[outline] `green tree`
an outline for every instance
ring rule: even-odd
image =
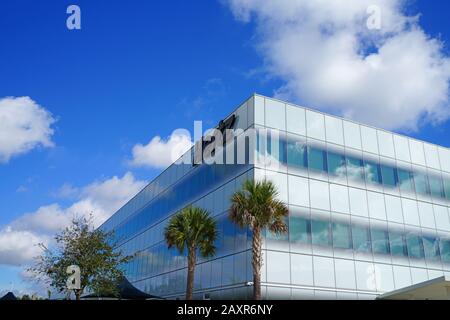
[[[120,267],[121,265],[128,262],[132,257],[123,255],[121,251],[113,249],[116,245],[113,232],[105,232],[99,229],[94,228],[92,222],[92,218],[78,218],[72,220],[71,224],[60,233],[55,236],[55,247],[52,251],[42,244],[43,254],[36,258],[35,265],[29,269],[35,276],[38,281],[43,281],[61,293],[65,293],[70,297],[70,291],[67,287],[67,281],[70,274],[67,274],[67,267],[74,265],[79,267],[80,271],[80,288],[73,290],[78,301],[84,291],[88,290],[96,294],[100,294],[104,288],[108,288],[109,293],[114,293],[117,297],[118,293],[117,285],[124,275]]]
[[[171,217],[165,229],[164,235],[169,249],[175,247],[182,255],[187,249],[188,265],[186,296],[186,300],[191,300],[193,295],[194,277],[196,261],[197,261],[197,250],[202,257],[210,257],[214,255],[216,248],[214,243],[218,236],[217,225],[216,221],[209,215],[208,211],[196,207],[188,206],[179,213]]]
[[[262,232],[267,229],[274,234],[282,234],[287,232],[287,226],[284,221],[288,214],[288,207],[282,202],[277,200],[278,192],[273,183],[265,180],[256,182],[249,180],[243,183],[242,190],[235,192],[231,199],[231,207],[229,211],[229,219],[235,223],[241,228],[248,227],[252,232],[252,254],[253,282],[254,300],[261,300],[261,268],[263,263],[262,254]]]

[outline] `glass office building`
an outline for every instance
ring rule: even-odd
[[[231,196],[246,179],[269,179],[278,187],[280,199],[289,206],[288,234],[276,237],[266,231],[263,250],[262,289],[264,298],[297,299],[373,299],[380,295],[443,276],[450,276],[450,150],[446,148],[258,95],[254,95],[233,112],[235,129],[242,129],[234,140],[245,141],[244,160],[233,164],[194,164],[194,147],[182,157],[184,164],[173,164],[109,219],[101,228],[115,231],[121,249],[128,254],[137,254],[124,268],[128,279],[139,289],[151,294],[173,299],[184,296],[186,284],[186,258],[174,249],[168,250],[163,238],[163,230],[169,217],[189,204],[205,208],[217,219],[220,233],[217,243],[217,253],[213,258],[199,259],[195,277],[195,298],[243,299],[252,297],[251,232],[238,228],[226,218]],[[223,154],[233,154],[237,159],[236,144],[231,144]]]

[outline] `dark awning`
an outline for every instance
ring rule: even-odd
[[[121,282],[118,287],[119,291],[119,298],[122,299],[136,300],[157,299],[163,299],[157,296],[151,295],[139,290],[134,286],[125,278]],[[83,296],[82,299],[108,298],[118,298],[111,295],[106,295],[88,294],[90,295]]]
[[[11,301],[12,300],[17,300],[16,296],[11,292],[8,292],[5,296],[1,297],[0,300],[4,301],[5,300]]]

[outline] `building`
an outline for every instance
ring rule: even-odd
[[[434,279],[448,279],[450,275],[450,150],[442,147],[258,95],[253,95],[220,124],[244,130],[236,139],[246,140],[243,164],[195,164],[194,147],[182,157],[183,164],[173,164],[109,219],[102,227],[107,230],[115,230],[122,250],[129,254],[138,253],[135,259],[125,266],[127,278],[139,289],[153,295],[176,299],[185,295],[186,259],[175,250],[168,250],[163,240],[163,230],[169,217],[190,203],[208,209],[218,220],[221,234],[215,258],[198,261],[195,279],[195,298],[224,299],[252,298],[251,240],[249,232],[235,227],[227,218],[230,197],[246,179],[270,179],[278,186],[281,199],[289,205],[289,235],[274,238],[269,232],[264,239],[263,297],[287,299],[371,299],[420,287],[430,282],[436,286]]]

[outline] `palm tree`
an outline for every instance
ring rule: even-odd
[[[188,206],[179,213],[170,218],[164,232],[165,239],[169,249],[173,247],[177,248],[181,255],[187,248],[188,258],[188,268],[186,294],[186,299],[191,301],[193,293],[195,267],[197,258],[197,250],[202,257],[210,257],[214,255],[216,248],[214,244],[218,234],[216,221],[209,215],[208,211],[197,207]]]
[[[288,215],[288,209],[285,204],[277,199],[278,191],[272,182],[266,180],[257,182],[248,179],[243,185],[242,190],[235,193],[231,199],[232,204],[229,213],[229,218],[241,228],[248,227],[253,233],[252,244],[253,290],[255,300],[261,300],[261,281],[262,253],[262,231],[266,229],[273,233],[278,235],[287,232],[287,226],[283,219]]]

